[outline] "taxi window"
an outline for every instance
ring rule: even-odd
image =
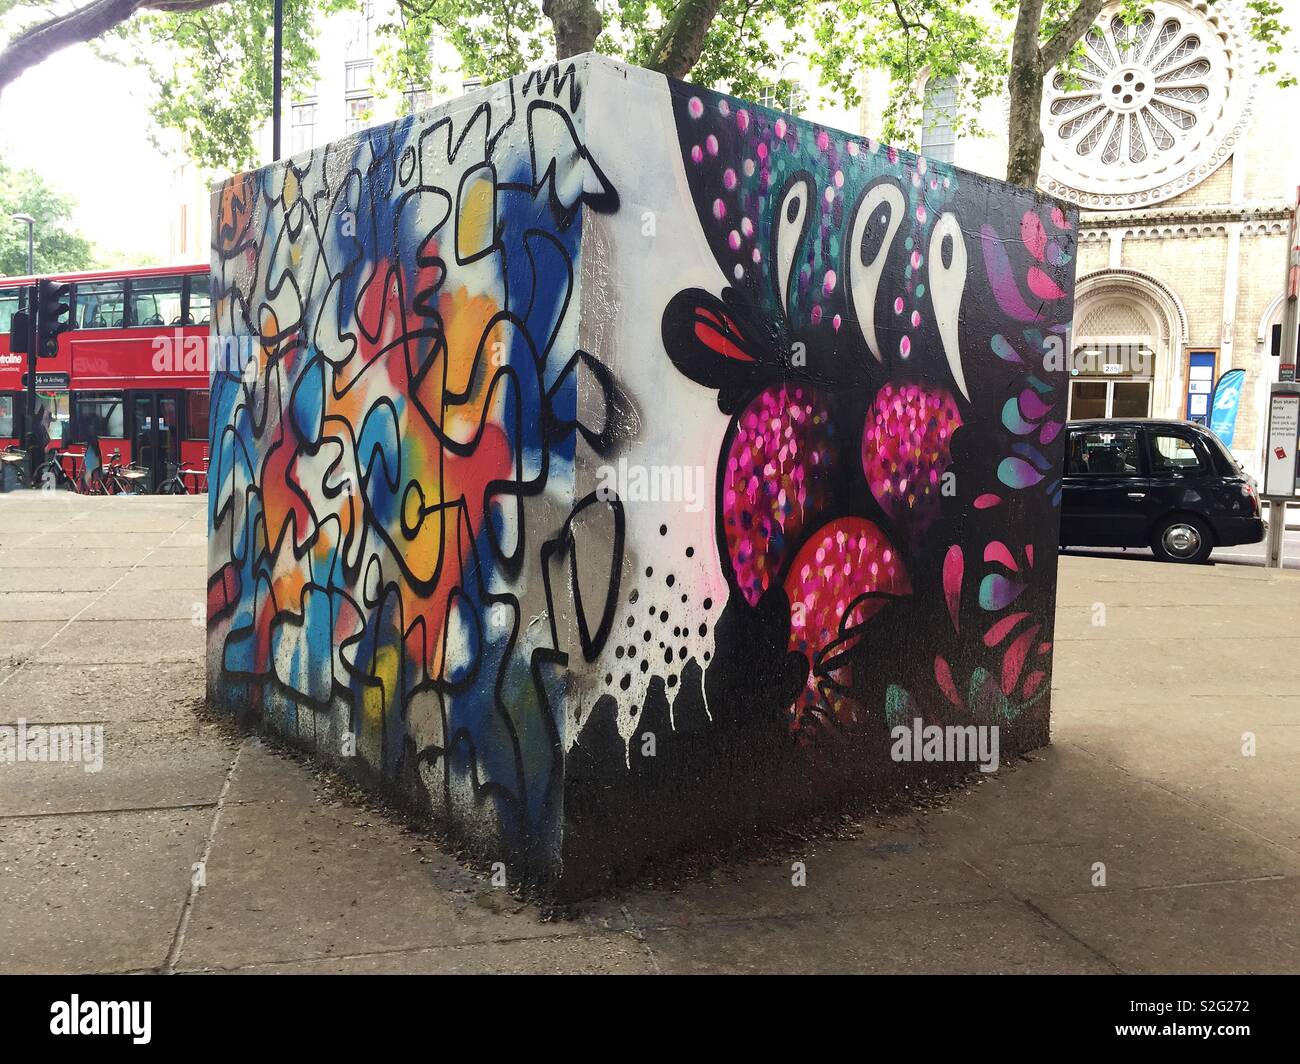
[[[1075,476],[1136,474],[1139,470],[1137,431],[1129,429],[1086,430],[1071,434],[1066,466],[1066,475]]]
[[[1173,473],[1198,473],[1204,471],[1202,460],[1192,441],[1180,435],[1151,431],[1149,435],[1150,443],[1149,455],[1152,474]]]

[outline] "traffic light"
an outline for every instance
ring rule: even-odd
[[[71,326],[69,319],[71,284],[61,284],[42,278],[38,283],[37,306],[37,356],[51,359],[58,354],[58,335]]]

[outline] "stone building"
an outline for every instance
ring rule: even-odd
[[[1236,0],[1149,0],[1134,26],[1122,21],[1119,2],[1107,4],[1084,42],[1085,52],[1075,85],[1056,73],[1045,89],[1040,188],[1082,208],[1073,340],[1075,354],[1070,416],[1149,416],[1205,420],[1212,383],[1230,367],[1246,373],[1231,450],[1250,471],[1260,472],[1268,384],[1278,379],[1280,359],[1274,353],[1279,338],[1288,230],[1300,183],[1300,90],[1279,88],[1276,75],[1258,73],[1263,58],[1249,36],[1244,5]],[[989,137],[954,136],[940,106],[948,87],[922,84],[928,106],[919,139],[924,149],[966,168],[1000,177],[1006,171],[1006,100],[991,101],[979,118]],[[888,81],[868,75],[860,114],[823,113],[830,123],[855,120],[866,135],[877,129]],[[1295,69],[1299,34],[1293,31],[1277,59],[1281,70]],[[1284,0],[1283,22],[1300,28],[1300,1]]]

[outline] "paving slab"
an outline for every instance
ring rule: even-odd
[[[12,724],[21,718],[34,723],[69,721],[112,722],[167,720],[195,724],[194,705],[203,699],[205,676],[202,662],[187,661],[161,664],[81,664],[77,665],[28,663],[6,678],[0,673],[0,724]]]
[[[1123,971],[1140,974],[1295,974],[1300,953],[1300,879],[1288,878],[1136,891],[1106,891],[1038,901],[1044,913],[1082,940],[1112,959]]]
[[[212,811],[159,811],[0,819],[0,966],[9,974],[47,973],[64,974],[128,972],[161,968],[167,958],[190,887],[192,865],[200,859]]]
[[[27,543],[28,547],[38,547],[54,552],[69,550],[101,549],[116,550],[149,549],[170,541],[173,534],[165,531],[103,531],[93,528],[77,528],[72,530],[67,529],[41,534],[37,543]]]
[[[27,724],[25,733],[29,738],[39,728],[63,732],[62,747],[75,734],[75,761],[0,763],[0,818],[8,817],[188,806],[214,803],[219,796],[234,755],[234,744],[216,726],[192,720],[131,723],[45,725]]]
[[[792,847],[782,860],[735,865],[714,871],[706,879],[683,883],[678,890],[633,891],[616,902],[636,926],[683,927],[711,921],[747,918],[885,911],[898,908],[988,901],[1006,897],[1004,892],[970,865],[956,849],[935,842],[920,833],[916,820],[901,818],[886,825],[869,825],[860,839],[819,841]]]
[[[1146,730],[1136,736],[1128,722],[1110,719],[1092,721],[1072,734],[1072,745],[1213,813],[1300,855],[1300,787],[1295,786],[1300,762],[1300,726],[1266,722],[1284,711],[1260,712],[1258,721],[1249,719],[1256,713],[1239,710],[1218,720],[1211,718],[1183,727],[1176,744]],[[1253,755],[1243,755],[1243,725],[1253,736]]]
[[[233,974],[357,974],[446,975],[491,973],[521,975],[578,974],[655,974],[654,961],[646,947],[633,935],[625,934],[572,935],[498,943],[494,942],[414,950],[407,950],[314,960],[252,965],[229,971]]]
[[[1110,887],[1150,887],[1300,873],[1300,854],[1196,804],[1139,778],[1066,742],[1059,743],[926,819],[923,828],[928,838],[952,846],[979,870],[1020,897],[1038,898],[1088,892],[1099,861]]]
[[[139,564],[153,548],[141,546],[127,548],[111,547],[64,549],[53,556],[50,550],[42,546],[27,546],[12,548],[0,549],[0,587],[4,586],[5,569],[44,569],[53,566],[68,569],[127,569]]]
[[[239,758],[232,775],[231,787],[227,797],[227,803],[291,803],[300,808],[309,808],[317,804],[338,806],[339,800],[321,788],[309,765],[291,760],[288,756],[270,748],[257,736],[249,736],[242,744]]]
[[[205,559],[197,564],[188,564],[173,566],[150,566],[147,577],[147,586],[158,590],[181,589],[199,592],[205,598],[208,579]],[[136,581],[144,581],[146,577],[136,577]]]
[[[885,974],[903,972],[922,974],[969,974],[993,972],[1012,974],[1114,973],[1113,965],[1025,906],[1008,900],[959,905],[934,905],[912,909],[794,918],[767,918],[696,924],[686,928],[639,928],[659,971],[669,974],[836,974]]]
[[[0,622],[10,621],[71,620],[101,597],[98,591],[55,591],[51,590],[31,591],[12,590],[7,588],[0,592]]]
[[[1216,604],[1179,604],[1180,626],[1200,640],[1275,638],[1289,634],[1295,624],[1296,604],[1285,602],[1230,605],[1221,602]],[[1058,643],[1067,640],[1090,641],[1145,639],[1168,623],[1170,606],[1110,604],[1100,597],[1095,604],[1058,608],[1056,638]]]
[[[82,591],[102,591],[118,581],[122,575],[122,570],[107,568],[98,569],[45,567],[41,568],[6,568],[0,571],[0,595],[12,592],[55,591],[73,592]]]
[[[1279,668],[1277,662],[1287,662],[1294,649],[1294,634],[1270,639],[1229,637],[1210,641],[1191,633],[1103,641],[1111,646],[1104,660],[1097,656],[1101,652],[1079,640],[1062,640],[1053,665],[1053,689],[1089,692],[1098,704],[1117,699],[1150,701],[1154,696],[1162,699],[1204,689],[1207,677],[1223,683],[1230,677],[1237,690],[1252,697],[1291,694],[1296,690],[1296,677],[1291,669]],[[1079,646],[1075,652],[1067,652],[1073,644]]]
[[[31,659],[69,623],[64,620],[28,621],[0,621],[0,662],[15,665]]]
[[[222,813],[218,832],[181,955],[182,968],[232,967],[472,943],[553,937],[590,930],[582,921],[542,922],[538,910],[462,866],[425,839],[401,829],[382,815],[343,805],[301,801],[244,802],[238,767]],[[284,761],[284,773],[304,772],[300,765]]]
[[[205,651],[205,629],[173,619],[126,622],[102,620],[78,620],[66,625],[49,645],[32,655],[32,660],[39,663],[87,664],[191,662],[203,659]]]
[[[158,588],[150,579],[148,587],[138,586],[144,581],[132,578],[127,586],[118,588],[110,595],[100,597],[80,616],[80,620],[118,620],[131,623],[146,620],[173,619],[187,621],[202,634],[206,631],[207,609],[206,588]]]
[[[199,563],[206,563],[207,555],[206,543],[195,546],[185,546],[173,545],[169,543],[156,548],[140,561],[141,568],[187,566]]]

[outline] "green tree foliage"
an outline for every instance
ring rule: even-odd
[[[13,214],[24,213],[34,218],[33,236],[35,268],[37,272],[75,271],[90,268],[96,261],[94,248],[88,240],[76,234],[70,223],[75,201],[52,188],[32,169],[13,169],[0,161],[0,276],[19,276],[27,274],[27,224],[11,219]]]
[[[140,14],[120,31],[139,64],[147,69],[157,91],[150,111],[159,128],[180,134],[187,153],[201,165],[214,170],[238,170],[260,163],[255,134],[272,116],[273,6],[270,0],[247,0],[193,10]],[[283,31],[283,81],[292,95],[314,84],[317,56],[315,42],[322,17],[356,6],[354,0],[285,0]]]
[[[884,70],[891,82],[880,135],[891,142],[914,147],[928,78],[954,79],[954,126],[968,133],[990,132],[976,125],[981,102],[1004,95],[1009,103],[1005,135],[1011,152],[1007,178],[1028,185],[1036,179],[1041,145],[1039,117],[1044,77],[1055,68],[1069,72],[1080,56],[1082,36],[1097,18],[1105,0],[805,0],[396,0],[396,14],[380,28],[380,91],[403,92],[431,86],[447,90],[449,70],[434,70],[430,43],[448,44],[460,59],[454,74],[490,83],[591,43],[602,53],[752,99],[770,85],[783,100],[782,62],[798,53],[814,68],[832,99],[851,106],[858,103],[864,70]],[[259,161],[254,135],[271,113],[271,0],[88,0],[71,15],[52,14],[51,0],[0,0],[0,11],[18,30],[0,50],[0,89],[33,62],[70,43],[121,34],[133,54],[157,57],[145,59],[158,90],[153,115],[161,128],[181,133],[188,153],[209,170],[244,168]],[[326,15],[357,8],[360,0],[285,0],[285,85],[301,89],[314,81],[315,36]],[[1293,85],[1299,65],[1283,48],[1289,29],[1280,0],[1244,0],[1249,32],[1262,52],[1261,72]],[[1140,0],[1123,0],[1125,17],[1136,19],[1142,8]]]

